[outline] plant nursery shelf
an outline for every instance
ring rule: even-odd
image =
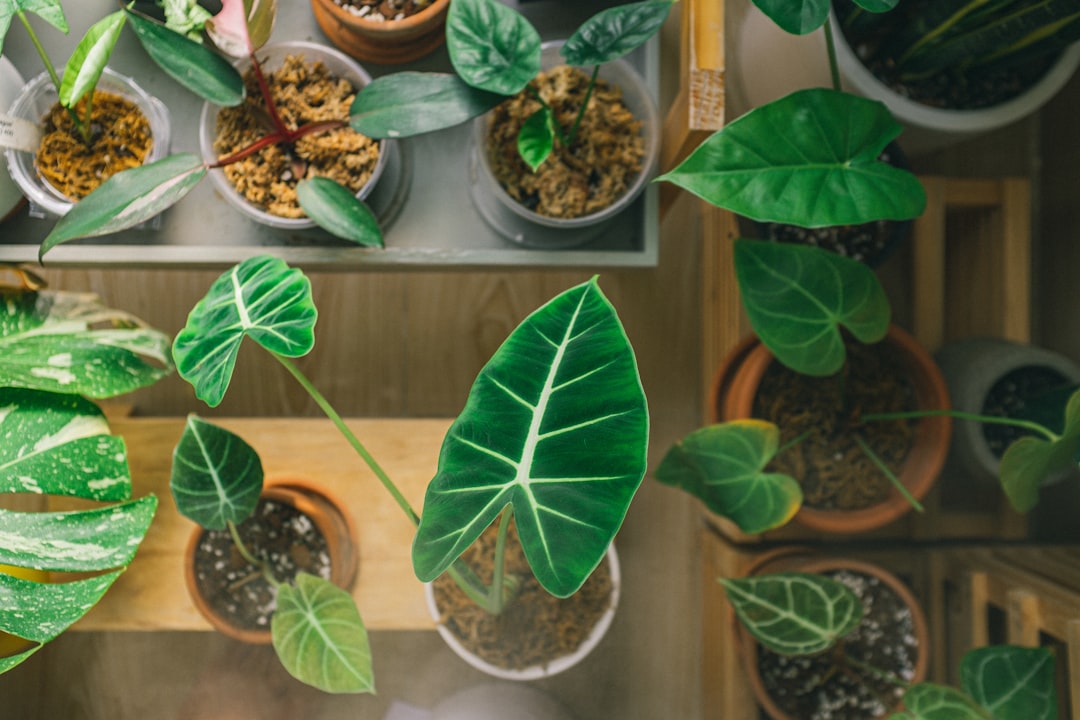
[[[383,227],[386,249],[359,248],[316,229],[294,232],[264,227],[244,217],[206,182],[146,227],[64,245],[49,252],[47,263],[59,267],[156,267],[223,268],[255,255],[269,252],[311,270],[359,270],[526,267],[531,268],[656,266],[658,245],[658,188],[652,185],[623,213],[600,226],[579,246],[568,249],[536,248],[517,243],[512,237],[530,231],[526,222],[493,213],[498,229],[481,214],[472,198],[473,176],[470,142],[471,123],[456,128],[394,142],[387,168],[368,201]],[[202,103],[153,66],[129,29],[124,31],[109,66],[130,77],[166,104],[172,117],[172,151],[198,152],[198,127]],[[574,3],[569,0],[503,0],[526,15],[546,40],[563,39],[588,17],[607,6],[619,4],[613,0]],[[26,207],[0,227],[0,262],[36,262],[39,244],[53,226],[54,219],[34,217]],[[309,2],[278,3],[278,16],[272,41],[303,40],[331,44],[315,23]],[[26,80],[43,69],[25,33],[11,32],[4,51]],[[655,99],[659,82],[659,39],[655,38],[627,58],[644,76]],[[82,0],[69,6],[69,24],[80,31],[115,8],[113,0]],[[446,47],[413,64],[391,67],[364,65],[373,78],[400,69],[451,72]],[[67,58],[76,40],[44,26],[40,33],[50,56]]]

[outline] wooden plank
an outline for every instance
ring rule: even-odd
[[[914,265],[911,282],[914,289],[912,299],[913,334],[928,351],[932,352],[943,344],[945,337],[945,322],[943,312],[945,305],[945,201],[946,183],[943,178],[928,177],[922,179],[927,195],[927,206],[923,214],[914,221],[913,251]]]
[[[988,609],[989,593],[988,584],[989,580],[986,572],[980,571],[974,571],[969,574],[968,585],[968,599],[967,604],[970,609],[971,642],[973,647],[981,647],[989,644],[988,625]]]
[[[1009,178],[1002,181],[1001,223],[1003,244],[1000,276],[1003,305],[1001,320],[1001,337],[1023,343],[1029,342],[1031,337],[1031,193],[1028,181],[1016,178]]]
[[[1007,635],[1007,643],[1026,646],[1034,646],[1039,644],[1039,630],[1042,625],[1039,599],[1034,593],[1022,588],[1016,588],[1006,591]]]
[[[1067,626],[1066,639],[1068,651],[1066,660],[1068,664],[1068,694],[1075,709],[1080,701],[1080,619],[1070,621]]]

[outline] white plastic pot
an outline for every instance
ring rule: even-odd
[[[474,686],[461,691],[442,701],[432,710],[430,720],[574,720],[572,716],[564,706],[549,695],[530,685],[497,683]]]

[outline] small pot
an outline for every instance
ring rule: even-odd
[[[271,481],[264,488],[260,497],[294,507],[311,520],[327,542],[331,565],[330,581],[339,587],[349,590],[355,579],[358,567],[358,536],[351,517],[345,510],[343,504],[332,493],[304,479],[291,478]],[[270,627],[263,630],[252,630],[235,627],[228,618],[218,613],[199,591],[195,573],[195,554],[206,529],[196,526],[191,534],[185,554],[185,579],[189,594],[197,609],[216,630],[227,636],[244,642],[256,644],[269,644],[271,640]]]
[[[333,0],[311,0],[312,11],[319,26],[333,44],[351,56],[362,61],[386,65],[411,62],[429,54],[442,45],[445,39],[445,23],[450,0],[433,0],[427,8],[401,20],[379,21],[367,20],[352,13]]]

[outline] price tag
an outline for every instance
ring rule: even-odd
[[[0,147],[9,148],[30,152],[36,152],[41,138],[41,131],[37,124],[21,118],[0,114]]]

